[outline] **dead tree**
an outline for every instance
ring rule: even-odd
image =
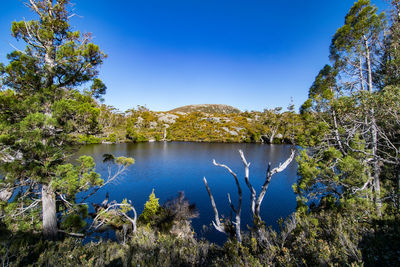
[[[282,164],[275,168],[271,170],[271,162],[269,162],[266,174],[266,178],[262,186],[260,194],[258,196],[254,188],[251,184],[249,178],[249,169],[250,163],[248,163],[246,159],[242,150],[239,150],[240,155],[245,168],[245,181],[250,191],[251,195],[250,197],[251,201],[251,209],[253,217],[253,221],[255,225],[256,225],[262,222],[260,214],[260,208],[265,195],[268,188],[273,175],[277,173],[281,172],[286,169],[289,164],[291,163],[294,158],[295,154],[295,150],[293,149],[288,159]]]
[[[98,211],[96,217],[94,218],[90,228],[98,229],[104,225],[110,225],[116,228],[122,228],[123,232],[123,243],[125,243],[127,234],[129,228],[129,224],[124,220],[127,220],[132,226],[132,233],[135,233],[137,229],[137,213],[134,207],[130,201],[126,203],[117,203],[113,201],[107,204],[107,208]],[[132,218],[127,214],[129,210],[133,211],[134,217]]]
[[[282,164],[275,168],[271,170],[271,163],[268,164],[268,166],[266,178],[260,193],[257,198],[257,193],[254,188],[251,184],[249,178],[249,168],[250,164],[246,160],[242,150],[238,150],[245,168],[245,181],[250,191],[251,195],[251,208],[253,219],[254,224],[257,229],[262,222],[260,214],[260,208],[268,187],[273,175],[277,173],[282,172],[290,164],[293,159],[295,154],[295,150],[293,149],[289,158]],[[235,235],[238,242],[241,242],[241,232],[240,228],[242,203],[242,190],[238,179],[236,174],[226,165],[217,163],[214,159],[212,163],[216,166],[222,167],[228,170],[231,175],[233,176],[238,190],[238,196],[239,196],[237,209],[233,206],[229,192],[227,195],[230,206],[232,210],[235,214],[235,221],[231,222],[235,227]],[[212,194],[209,186],[205,177],[204,176],[203,180],[210,198],[211,204],[212,205],[215,217],[215,221],[212,222],[215,229],[221,232],[226,234],[230,234],[229,229],[227,223],[222,223]]]
[[[235,173],[227,166],[223,164],[220,164],[213,160],[213,164],[216,166],[222,167],[226,169],[231,173],[235,180],[236,185],[238,190],[239,199],[238,200],[238,204],[237,208],[235,208],[231,200],[229,192],[227,195],[230,206],[232,210],[235,214],[235,221],[231,223],[235,226],[236,237],[239,243],[240,242],[241,242],[240,220],[242,204],[242,192],[236,173]],[[207,182],[206,178],[204,177],[203,179],[211,201],[215,215],[215,222],[213,222],[214,227],[219,231],[225,233],[225,234],[229,234],[229,232],[226,224],[221,223],[216,205],[210,189]]]

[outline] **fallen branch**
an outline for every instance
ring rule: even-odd
[[[86,236],[85,235],[80,233],[77,233],[67,232],[63,230],[58,230],[58,232],[71,236],[76,237],[82,238]]]

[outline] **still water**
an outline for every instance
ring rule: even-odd
[[[78,155],[89,155],[95,158],[97,171],[101,173],[103,177],[107,176],[106,166],[102,164],[102,155],[108,153],[117,156],[134,157],[135,163],[116,183],[110,184],[100,190],[86,201],[100,203],[108,192],[110,197],[110,201],[115,200],[119,202],[126,198],[131,201],[139,214],[142,212],[144,205],[153,189],[161,204],[183,191],[190,203],[195,203],[200,215],[197,219],[193,219],[192,224],[198,237],[203,237],[213,242],[222,243],[225,237],[210,226],[214,216],[211,204],[202,177],[206,177],[214,197],[219,213],[228,218],[231,214],[226,193],[230,193],[233,204],[237,203],[237,189],[233,178],[225,169],[212,165],[212,158],[219,163],[228,165],[237,174],[240,181],[243,193],[242,216],[242,229],[247,230],[246,225],[251,225],[250,206],[250,194],[244,180],[244,169],[238,150],[242,149],[250,166],[250,180],[258,194],[264,181],[268,162],[272,162],[272,167],[276,167],[279,163],[285,161],[290,154],[290,146],[284,145],[208,143],[174,142],[153,142],[155,143],[85,145],[79,150]],[[273,177],[261,207],[261,215],[266,223],[276,229],[278,228],[277,220],[286,217],[296,209],[296,200],[291,186],[296,182],[297,165],[294,160],[286,170]],[[203,225],[207,226],[209,230],[204,230]]]

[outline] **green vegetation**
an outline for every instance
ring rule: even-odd
[[[189,113],[196,112],[209,113],[214,114],[212,113],[227,114],[238,113],[242,112],[238,109],[231,106],[226,105],[210,104],[200,104],[196,105],[188,105],[173,109],[168,112],[175,113],[181,112],[184,113]]]
[[[150,224],[153,220],[153,219],[160,209],[160,206],[158,201],[159,199],[155,197],[154,190],[154,188],[151,194],[150,193],[149,199],[145,204],[144,209],[142,213],[139,218],[139,221],[143,222],[145,224]]]
[[[136,142],[159,141],[165,140],[172,141],[215,142],[239,142],[272,143],[278,144],[283,143],[294,144],[302,129],[302,121],[299,115],[294,112],[294,106],[290,105],[287,112],[281,112],[282,108],[267,109],[262,112],[255,111],[247,112],[241,112],[233,108],[227,109],[225,105],[213,105],[211,110],[204,104],[207,108],[195,109],[196,105],[179,108],[166,112],[159,112],[151,111],[142,106],[129,110],[124,114],[116,112],[113,107],[100,105],[100,119],[103,131],[95,136],[78,136],[77,142],[88,144],[106,142]],[[186,113],[179,110],[186,110]]]
[[[105,93],[106,87],[98,78],[98,69],[106,56],[97,45],[90,42],[90,36],[71,30],[67,8],[69,1],[31,1],[27,4],[38,17],[38,20],[12,22],[12,34],[16,39],[26,42],[25,51],[14,51],[8,55],[9,64],[0,68],[3,88],[0,92],[0,164],[1,214],[2,221],[9,229],[20,230],[29,230],[28,225],[32,225],[32,230],[42,230],[46,239],[57,239],[59,234],[59,221],[64,230],[81,228],[87,215],[87,208],[84,204],[76,203],[76,194],[96,190],[116,178],[113,176],[103,179],[96,173],[94,160],[87,156],[80,157],[74,165],[68,162],[73,154],[73,146],[74,136],[89,143],[98,142],[93,135],[99,132],[101,127],[98,121],[100,110],[96,101]],[[115,161],[121,171],[133,163],[131,159],[119,158]],[[75,89],[91,81],[90,87],[82,92]]]
[[[123,114],[108,106],[98,104],[95,99],[104,94],[106,87],[98,78],[97,68],[106,56],[91,42],[89,36],[71,31],[68,20],[67,1],[31,0],[30,7],[41,19],[12,23],[13,36],[28,43],[25,51],[15,51],[8,55],[9,65],[0,67],[4,89],[0,93],[0,260],[3,265],[25,266],[31,265],[138,266],[266,266],[345,266],[398,265],[400,257],[400,87],[399,81],[400,57],[398,46],[400,38],[400,1],[392,0],[392,12],[385,18],[369,0],[357,0],[346,16],[344,24],[334,35],[330,49],[331,65],[327,65],[319,72],[309,90],[308,99],[301,107],[301,114],[295,114],[293,105],[289,105],[287,113],[278,108],[268,109],[261,112],[216,112],[216,106],[209,110],[154,112],[140,106]],[[142,214],[138,216],[132,203],[126,199],[119,203],[107,200],[96,206],[93,220],[87,220],[88,206],[77,202],[76,194],[86,192],[83,201],[124,172],[135,161],[131,158],[104,155],[104,163],[108,165],[110,176],[102,178],[95,170],[95,163],[91,157],[83,156],[73,162],[67,160],[73,154],[72,143],[122,142],[129,141],[164,140],[230,142],[285,142],[301,145],[297,159],[299,179],[293,188],[297,196],[297,211],[280,223],[280,232],[273,231],[258,217],[256,201],[253,213],[254,224],[241,234],[240,227],[241,196],[237,209],[231,204],[236,215],[235,222],[220,219],[217,214],[213,225],[226,231],[229,238],[222,247],[196,238],[191,227],[191,219],[199,215],[182,194],[160,206],[153,190]],[[83,244],[79,238],[103,227],[110,227],[116,231],[117,241],[104,240]],[[267,188],[275,169],[268,169],[266,182],[262,189]],[[88,90],[80,91],[75,89],[87,82],[93,82]],[[255,192],[252,201],[260,198]],[[247,178],[246,185],[253,190]],[[245,168],[249,167],[243,156]]]

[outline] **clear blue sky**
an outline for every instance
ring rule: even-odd
[[[101,69],[101,77],[108,87],[105,103],[114,106],[123,111],[138,105],[144,105],[153,110],[168,110],[182,105],[207,103],[232,105],[242,110],[261,110],[278,106],[287,107],[292,96],[297,109],[306,99],[308,90],[317,73],[328,61],[329,47],[331,38],[337,29],[343,24],[345,15],[354,2],[350,0],[294,0],[290,1],[250,0],[244,1],[194,0],[75,0],[75,10],[80,17],[72,18],[72,25],[82,32],[93,32],[94,41],[109,55]],[[0,17],[0,62],[6,63],[5,55],[13,50],[9,43],[20,46],[10,35],[10,24],[12,20],[31,19],[32,15],[20,0],[9,0],[1,2]],[[383,0],[371,1],[382,10],[388,8]]]

